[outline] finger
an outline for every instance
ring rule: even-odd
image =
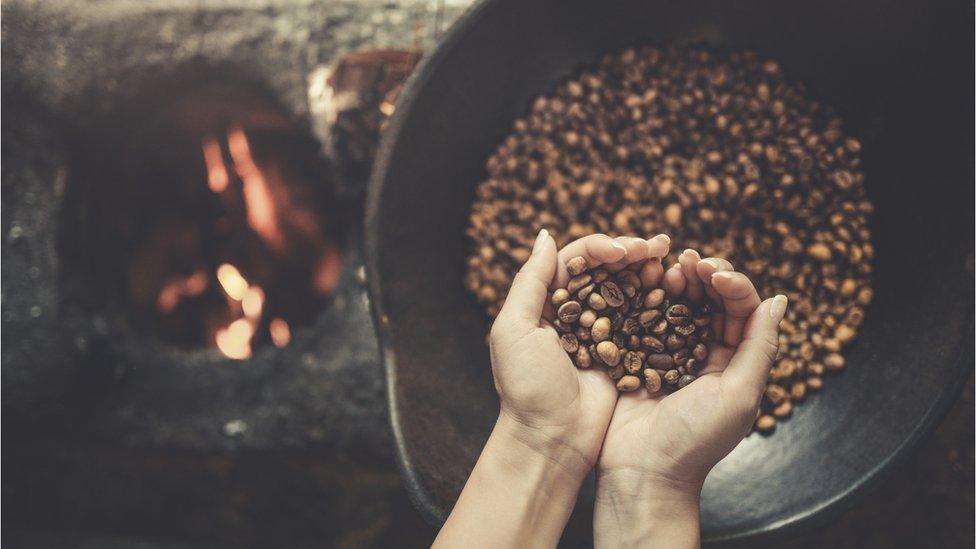
[[[681,271],[681,268],[679,264],[675,264],[664,273],[664,280],[663,285],[666,292],[670,297],[678,297],[682,295],[686,286],[686,281]]]
[[[747,320],[742,341],[729,363],[723,375],[723,383],[728,383],[742,399],[758,403],[766,385],[767,377],[775,359],[778,348],[778,326],[785,314],[788,302],[786,296],[778,295],[774,298],[765,300],[753,312]]]
[[[606,264],[603,267],[612,272],[616,272],[621,270],[631,264],[643,261],[648,258],[649,249],[646,240],[635,237],[624,236],[614,238],[615,241],[626,249],[625,255],[618,261]]]
[[[522,333],[539,326],[544,306],[547,300],[549,286],[556,272],[557,255],[555,242],[544,228],[538,235],[529,258],[516,275],[503,306],[495,322],[495,326],[501,324],[500,329]]]
[[[565,264],[568,260],[581,255],[587,261],[587,266],[591,268],[608,263],[613,263],[618,261],[626,255],[627,249],[605,234],[593,234],[576,240],[570,243],[558,252],[557,274],[552,287],[565,287],[570,278]]]
[[[715,311],[712,317],[711,327],[715,340],[723,340],[724,336],[724,315],[722,312],[722,301],[721,297],[715,290],[712,285],[712,277],[714,273],[722,271],[732,271],[733,267],[727,260],[719,258],[709,258],[699,261],[697,269],[699,279],[702,283],[706,294],[713,303]]]
[[[740,343],[746,320],[759,305],[761,300],[754,286],[747,276],[741,273],[732,271],[720,271],[712,275],[712,285],[721,298],[725,317],[723,339],[727,345],[734,347]]]
[[[661,282],[664,272],[663,266],[660,258],[653,258],[653,259],[646,261],[640,270],[640,279],[644,288],[651,289],[658,287]]]
[[[699,303],[705,298],[704,287],[698,275],[697,268],[701,258],[697,251],[691,249],[687,249],[679,256],[678,260],[687,283],[686,290],[686,294],[689,299],[695,303]]]

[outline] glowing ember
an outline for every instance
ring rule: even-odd
[[[233,299],[238,301],[242,300],[248,288],[248,283],[235,266],[225,263],[219,266],[217,270],[217,278],[227,295]]]
[[[223,354],[229,358],[239,360],[250,358],[252,354],[250,340],[254,332],[254,326],[248,319],[238,319],[233,322],[227,327],[217,331],[215,339],[217,347]]]
[[[313,281],[314,287],[321,295],[330,295],[335,289],[338,284],[342,269],[341,253],[337,247],[327,243],[324,248],[316,266]]]
[[[247,138],[241,126],[234,126],[227,133],[228,146],[236,169],[243,183],[243,194],[246,205],[248,223],[255,232],[273,249],[280,250],[284,247],[284,236],[278,222],[276,208],[269,186],[264,174],[254,161]]]
[[[245,292],[242,301],[242,308],[246,318],[253,320],[258,320],[261,316],[264,299],[264,293],[260,286],[252,285]]]
[[[186,278],[179,277],[169,280],[163,287],[158,295],[156,304],[159,311],[165,314],[172,312],[184,297],[195,297],[201,294],[207,286],[207,277],[205,271],[201,270]]]
[[[290,341],[291,335],[288,323],[284,320],[280,318],[275,318],[270,322],[269,329],[272,341],[275,346],[281,348],[286,346]]]
[[[203,154],[207,169],[208,185],[211,190],[216,193],[224,191],[227,187],[229,183],[229,176],[223,158],[220,145],[214,136],[209,136],[204,139],[202,144],[203,150]]]

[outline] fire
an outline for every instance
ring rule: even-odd
[[[291,335],[289,326],[287,322],[280,318],[274,318],[269,325],[269,329],[272,341],[275,346],[281,348],[287,346],[290,341]]]
[[[171,313],[178,305],[181,300],[186,297],[195,297],[201,294],[205,289],[208,283],[206,272],[201,269],[190,276],[185,278],[179,277],[169,280],[163,287],[158,295],[156,304],[159,311],[165,314]]]
[[[264,293],[260,286],[252,285],[245,292],[242,299],[242,308],[246,318],[253,320],[260,319],[264,300]]]
[[[211,190],[216,193],[220,193],[226,189],[229,183],[229,176],[224,162],[220,145],[215,137],[211,136],[207,136],[202,143],[203,154],[207,169],[208,185]]]
[[[219,266],[217,270],[217,277],[220,284],[228,296],[237,301],[242,301],[249,286],[247,281],[241,274],[237,268],[230,264],[224,263]]]
[[[254,331],[254,326],[250,320],[241,318],[234,321],[228,326],[217,331],[216,336],[216,343],[218,348],[223,354],[229,358],[239,360],[250,358],[252,354],[250,341]]]
[[[284,236],[278,222],[276,208],[269,185],[264,174],[254,161],[248,140],[241,126],[233,126],[228,132],[227,138],[229,150],[236,170],[243,182],[243,194],[247,209],[247,217],[248,223],[257,234],[274,249],[279,250],[284,247]]]

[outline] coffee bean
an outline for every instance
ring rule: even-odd
[[[621,270],[616,275],[617,279],[621,286],[628,285],[633,287],[636,289],[641,289],[642,283],[637,273],[629,270]]]
[[[801,381],[797,381],[792,384],[790,394],[790,398],[795,401],[800,401],[804,400],[806,393],[806,384]]]
[[[596,283],[601,283],[605,281],[609,278],[609,272],[600,268],[592,273],[593,281]]]
[[[666,337],[665,342],[666,349],[670,351],[675,351],[684,347],[685,345],[685,340],[680,336],[675,334],[671,334]]]
[[[570,299],[570,293],[565,289],[560,288],[554,291],[552,295],[550,300],[553,306],[557,308]]]
[[[591,328],[591,334],[593,341],[599,343],[608,340],[611,336],[611,330],[612,324],[610,319],[606,317],[599,317],[593,324]]]
[[[595,284],[591,283],[579,289],[576,293],[577,299],[581,302],[587,301],[589,297],[595,289]]]
[[[609,367],[607,371],[608,375],[612,380],[616,381],[622,378],[626,374],[626,370],[622,364],[617,364],[617,365]]]
[[[585,258],[581,256],[576,256],[567,261],[566,265],[568,273],[571,277],[575,277],[583,273],[587,268],[587,263]]]
[[[592,363],[591,355],[586,347],[581,346],[577,351],[575,357],[575,364],[578,368],[585,369],[590,367]]]
[[[787,399],[788,395],[787,391],[780,386],[775,384],[768,384],[765,391],[765,396],[772,404],[777,405]]]
[[[684,388],[692,382],[697,378],[695,375],[687,374],[686,375],[682,375],[679,379],[677,383],[679,389]]]
[[[661,389],[662,379],[660,374],[655,369],[648,368],[643,371],[646,391],[651,394],[657,394]]]
[[[692,316],[689,308],[683,304],[674,304],[669,307],[665,313],[665,317],[670,324],[681,326],[689,324],[692,320]]]
[[[641,337],[640,341],[641,347],[645,348],[655,353],[662,353],[665,349],[664,343],[659,339],[653,336],[646,335]]]
[[[608,305],[604,298],[598,293],[591,293],[588,298],[588,306],[592,309],[596,311],[602,311],[606,309]]]
[[[606,281],[601,284],[600,290],[600,294],[603,298],[608,306],[613,307],[619,307],[624,304],[625,297],[618,285],[611,281]]]
[[[557,316],[559,320],[567,324],[571,324],[577,321],[581,315],[582,309],[579,303],[575,301],[567,301],[560,306],[557,312]]]
[[[639,324],[644,328],[649,328],[659,319],[661,315],[661,311],[654,309],[642,311],[639,315],[638,320]]]
[[[581,288],[588,285],[592,281],[593,277],[588,273],[584,273],[574,277],[568,282],[566,289],[570,294],[574,294]]]
[[[790,401],[786,400],[774,408],[772,412],[775,417],[780,418],[784,418],[789,416],[792,412],[792,405]]]
[[[635,335],[639,333],[641,329],[641,326],[635,318],[628,318],[623,321],[621,329],[622,332],[628,335]]]
[[[634,391],[640,387],[641,383],[640,378],[634,375],[625,375],[617,381],[616,387],[619,391],[626,392]]]
[[[674,363],[680,366],[685,366],[690,359],[690,351],[686,348],[683,347],[674,352],[672,356]]]
[[[676,334],[685,338],[687,338],[695,333],[696,327],[694,324],[689,324],[674,326],[673,329]]]
[[[620,362],[621,356],[619,347],[611,341],[602,341],[597,344],[597,353],[603,363],[609,366],[615,366]]]
[[[655,308],[659,306],[663,303],[665,297],[665,293],[663,289],[658,288],[649,292],[645,298],[644,303],[645,308],[651,309]]]
[[[659,335],[665,334],[667,332],[668,324],[665,318],[661,318],[652,326],[650,330],[652,334]]]
[[[831,371],[839,371],[844,368],[845,364],[845,360],[843,356],[837,353],[833,353],[825,356],[824,359],[824,364],[827,369]]]
[[[597,315],[593,310],[587,309],[582,312],[577,322],[583,327],[588,328],[592,327],[596,319],[598,318]]]
[[[636,374],[642,369],[643,361],[643,357],[638,353],[633,351],[629,351],[624,354],[623,363],[626,371],[631,374]]]
[[[578,350],[579,346],[578,340],[574,334],[564,334],[560,337],[560,341],[563,348],[567,353],[574,353]]]
[[[671,355],[662,353],[655,353],[650,355],[647,360],[649,366],[654,369],[669,370],[674,368],[674,360]]]
[[[773,416],[769,415],[762,415],[755,421],[755,427],[757,431],[764,432],[769,432],[774,428],[776,424],[776,420]]]
[[[671,385],[676,385],[680,379],[681,375],[676,369],[671,369],[666,372],[664,376],[664,381]]]
[[[692,354],[695,359],[700,362],[704,362],[708,356],[708,349],[706,345],[700,343],[694,346]]]

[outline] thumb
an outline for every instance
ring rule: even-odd
[[[536,238],[531,255],[516,275],[503,306],[496,320],[495,325],[500,323],[508,329],[525,330],[538,327],[547,298],[548,288],[556,273],[557,265],[557,252],[555,242],[546,229],[542,229]]]
[[[778,294],[775,298],[764,300],[747,319],[742,341],[723,374],[723,381],[736,388],[744,398],[758,400],[765,388],[768,375],[778,350],[778,325],[785,315],[788,302],[786,296]]]

